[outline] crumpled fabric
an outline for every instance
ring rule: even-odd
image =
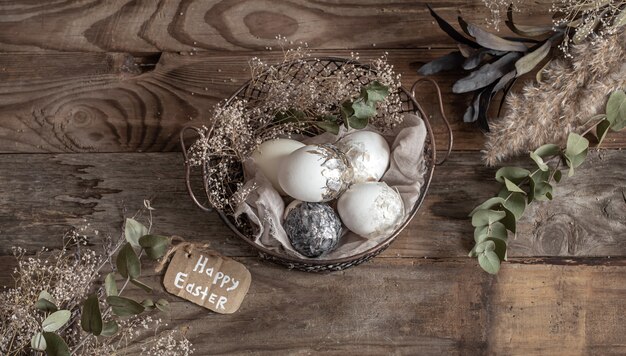
[[[427,131],[423,120],[414,114],[405,114],[403,122],[388,133],[383,134],[390,146],[391,154],[389,167],[381,180],[398,191],[402,198],[404,204],[405,216],[400,224],[404,223],[409,217],[414,204],[418,201],[421,188],[425,181],[426,165],[424,158],[424,147]],[[253,227],[254,234],[253,238],[254,242],[270,250],[286,255],[303,259],[309,259],[299,253],[291,246],[288,236],[282,226],[283,216],[286,206],[293,200],[288,197],[281,197],[264,175],[256,166],[252,158],[244,161],[244,174],[247,179],[243,189],[257,187],[247,197],[245,201],[238,205],[235,211],[236,219],[245,213]],[[389,235],[368,239],[357,235],[344,228],[343,234],[337,248],[315,259],[327,260],[348,257],[361,253],[383,242]],[[337,135],[326,133],[313,137],[307,137],[301,141],[306,144],[334,143],[349,132],[343,130]]]

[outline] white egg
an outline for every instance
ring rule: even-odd
[[[298,149],[285,158],[278,171],[278,180],[281,187],[290,197],[306,202],[324,202],[337,198],[348,186],[352,178],[352,169],[345,155],[334,146],[330,144],[321,144],[319,145],[309,145]]]
[[[276,190],[282,195],[286,195],[286,194],[279,185],[277,175],[280,164],[290,153],[306,145],[300,142],[290,139],[277,139],[275,140],[265,141],[253,152],[252,157],[258,167]]]
[[[350,161],[354,171],[354,183],[380,180],[388,168],[390,159],[390,149],[388,143],[380,134],[369,131],[356,131],[345,136],[337,142],[337,147],[344,152]]]
[[[386,235],[390,235],[403,219],[404,213],[404,208],[402,199],[398,192],[383,182],[367,182],[354,184],[339,198],[337,208],[340,217],[347,228],[357,234],[367,238],[372,238]]]

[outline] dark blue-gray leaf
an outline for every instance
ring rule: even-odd
[[[435,74],[442,71],[446,71],[455,69],[461,66],[465,60],[463,56],[460,51],[455,51],[450,53],[425,64],[419,68],[418,73],[425,76]]]
[[[493,34],[486,31],[473,24],[468,24],[467,28],[469,32],[476,40],[481,46],[491,49],[503,51],[507,51],[526,52],[528,48],[522,43],[505,39]]]
[[[520,57],[520,54],[515,52],[511,52],[495,61],[494,63],[489,63],[484,65],[480,68],[469,75],[459,80],[453,85],[453,93],[464,93],[476,90],[487,86],[500,78],[511,70],[514,62]]]
[[[464,61],[462,65],[463,69],[467,70],[471,70],[477,67],[487,58],[491,56],[502,56],[507,52],[497,51],[483,48],[478,50],[470,56]]]
[[[47,345],[46,352],[48,356],[70,356],[70,352],[68,347],[64,340],[58,335],[53,332],[44,332],[43,335]]]
[[[513,6],[514,5],[510,4],[507,10],[507,19],[505,23],[509,29],[515,33],[521,36],[528,36],[533,37],[542,36],[552,32],[553,30],[553,26],[547,26],[549,25],[541,26],[537,26],[517,25],[514,23],[513,16]]]
[[[460,43],[468,45],[477,49],[479,46],[477,43],[467,38],[460,33],[452,26],[446,21],[442,18],[427,4],[427,6],[430,12],[431,16],[433,16],[437,22],[440,28],[445,32],[453,39]]]

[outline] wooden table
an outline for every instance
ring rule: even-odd
[[[0,284],[11,284],[10,270],[15,266],[9,247],[19,245],[33,251],[41,246],[58,247],[66,229],[88,223],[105,233],[118,234],[123,218],[141,207],[143,199],[150,199],[155,209],[155,231],[181,235],[193,241],[209,241],[215,249],[244,263],[253,275],[252,287],[240,310],[234,315],[218,315],[172,296],[171,326],[190,325],[190,337],[199,354],[254,353],[281,354],[525,354],[626,354],[626,184],[624,180],[626,134],[611,134],[605,150],[592,152],[586,165],[559,185],[553,202],[533,204],[519,226],[519,231],[510,248],[509,259],[497,276],[485,274],[467,254],[473,243],[472,228],[466,215],[473,207],[495,193],[494,169],[485,168],[479,159],[484,137],[474,126],[462,123],[463,108],[470,98],[449,93],[458,72],[437,76],[446,92],[446,108],[453,122],[455,146],[449,161],[437,169],[425,203],[410,225],[385,253],[362,266],[331,274],[310,274],[292,271],[262,261],[221,223],[216,215],[198,210],[186,195],[177,135],[183,123],[205,123],[212,106],[238,88],[249,76],[247,62],[252,56],[273,57],[278,53],[265,51],[277,34],[308,42],[317,54],[345,55],[357,50],[363,59],[378,57],[385,50],[408,86],[415,78],[419,65],[455,47],[429,16],[423,2],[357,0],[348,2],[292,0],[236,1],[90,1],[50,2],[7,1],[0,5],[0,250]],[[467,20],[483,24],[488,14],[480,0],[433,2],[435,9],[452,22],[460,12]],[[524,5],[518,17],[529,24],[547,20],[548,0]],[[434,113],[435,99],[426,87],[418,96]],[[433,122],[437,140],[445,143],[445,129],[435,115]],[[158,274],[146,279],[153,285],[161,285]]]

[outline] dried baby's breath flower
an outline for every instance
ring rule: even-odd
[[[295,44],[280,36],[276,38],[283,53],[282,62],[276,65],[269,64],[256,57],[249,61],[252,76],[251,83],[239,97],[217,105],[210,119],[211,127],[202,127],[199,139],[190,147],[188,164],[205,167],[205,178],[208,189],[208,201],[214,208],[231,213],[236,209],[236,202],[242,202],[252,190],[237,192],[243,182],[242,163],[262,142],[279,138],[289,138],[295,135],[314,135],[321,132],[317,124],[330,119],[336,124],[341,124],[341,106],[347,101],[356,100],[369,83],[377,82],[388,88],[389,94],[376,104],[376,115],[370,118],[369,123],[381,131],[388,131],[401,122],[400,76],[387,61],[386,55],[372,62],[370,67],[358,64],[358,54],[353,54],[348,62],[328,61],[312,58],[305,43]]]

